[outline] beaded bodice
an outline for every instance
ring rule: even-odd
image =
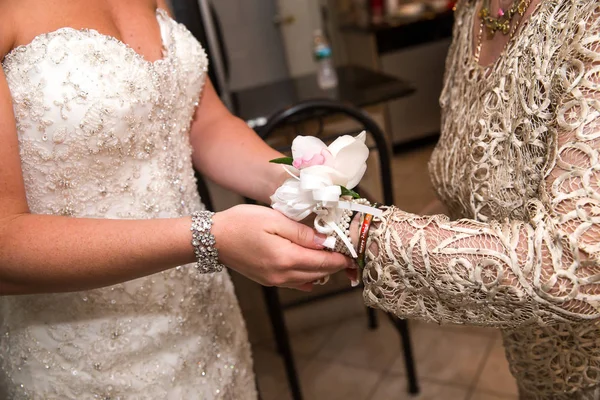
[[[193,36],[159,9],[157,13],[163,44],[163,59],[150,63],[121,41],[94,31],[65,28],[36,37],[32,43],[15,49],[6,56],[2,64],[13,100],[27,200],[32,213],[88,218],[138,219],[178,217],[203,209],[197,190],[191,158],[190,125],[206,78],[207,56]],[[243,321],[227,272],[201,275],[190,265],[108,288],[76,293],[22,296],[0,298],[1,321],[0,344],[0,384],[7,392],[4,399],[115,399],[256,398],[250,355]]]
[[[600,123],[600,4],[596,1],[574,0],[543,0],[492,67],[482,69],[472,57],[472,29],[478,2],[465,0],[458,2],[453,42],[447,59],[445,84],[441,98],[443,117],[441,138],[429,164],[432,180],[438,194],[451,211],[453,221],[441,216],[420,217],[389,208],[379,228],[371,236],[376,249],[365,272],[366,301],[402,316],[422,318],[433,321],[495,326],[503,329],[507,355],[524,399],[598,399],[600,378],[600,329],[597,322],[600,317],[599,255],[600,163],[598,158]]]
[[[32,43],[16,48],[5,57],[3,66],[13,99],[28,200],[32,212],[72,216],[123,218],[169,217],[190,213],[191,205],[199,203],[190,163],[189,126],[204,82],[207,62],[205,53],[195,40],[178,40],[173,34],[181,34],[179,26],[162,23],[163,58],[151,63],[120,41],[91,30],[62,29],[36,37]],[[168,18],[159,13],[159,19]]]

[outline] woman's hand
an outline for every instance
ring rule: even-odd
[[[293,221],[276,211],[266,207],[247,205],[239,205],[214,215],[212,232],[215,237],[220,260],[224,264],[262,285],[285,287],[308,291],[312,289],[313,282],[344,269],[355,268],[353,260],[340,254],[323,250],[324,235],[320,235],[306,225]]]

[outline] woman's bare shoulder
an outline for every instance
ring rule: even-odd
[[[15,35],[16,33],[14,13],[15,7],[14,5],[15,1],[7,0],[0,0],[0,60],[2,60],[7,53],[12,49],[15,41]]]

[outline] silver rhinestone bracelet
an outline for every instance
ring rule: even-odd
[[[224,265],[219,262],[218,257],[218,251],[215,247],[215,238],[211,232],[213,212],[207,211],[193,212],[191,216],[192,220],[191,230],[192,232],[192,244],[197,260],[196,267],[199,272],[203,274],[223,271]]]

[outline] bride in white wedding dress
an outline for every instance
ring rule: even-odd
[[[309,290],[313,282],[339,270],[352,267],[352,261],[342,255],[321,251],[324,237],[268,208],[242,205],[213,215],[198,212],[204,209],[196,190],[193,166],[218,183],[251,198],[266,202],[286,173],[266,160],[280,156],[223,107],[206,77],[208,60],[201,46],[185,28],[171,19],[161,1],[79,0],[46,2],[31,0],[16,2],[0,1],[0,175],[0,399],[255,399],[256,391],[246,331],[229,276],[220,269],[208,230],[212,229],[221,262],[260,283]]]

